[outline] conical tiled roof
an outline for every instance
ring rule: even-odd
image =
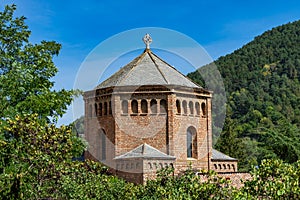
[[[172,160],[176,158],[173,156],[168,155],[147,144],[142,144],[140,145],[134,149],[122,155],[116,157],[115,159],[120,159],[137,158],[144,158],[149,159],[147,158],[164,159],[170,159]]]
[[[146,49],[143,53],[110,77],[97,86],[96,89],[111,87],[116,86],[130,86],[153,85],[173,85],[184,86],[194,88],[200,88],[200,87],[178,71],[173,67],[154,54],[150,49]]]

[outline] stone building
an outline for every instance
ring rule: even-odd
[[[176,175],[190,166],[194,169],[213,169],[219,172],[235,172],[237,168],[237,160],[217,151],[212,148],[212,115],[211,110],[212,92],[204,89],[193,82],[155,54],[150,49],[151,38],[148,34],[143,38],[147,48],[139,56],[92,90],[84,92],[85,112],[85,137],[90,145],[86,155],[95,159],[110,167],[115,174],[131,182],[138,183],[144,183],[147,179],[155,177],[157,170],[168,166],[174,168]]]

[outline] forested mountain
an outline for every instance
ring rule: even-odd
[[[227,97],[226,118],[222,133],[215,146],[219,150],[239,159],[241,170],[248,170],[250,166],[259,164],[262,159],[267,158],[279,158],[287,162],[292,163],[300,159],[300,21],[296,21],[272,29],[255,38],[254,40],[241,48],[228,55],[221,57],[214,62],[220,72],[224,82]],[[196,82],[201,83],[201,76],[199,72],[194,72],[187,75]],[[202,70],[210,67],[211,64],[202,67]]]

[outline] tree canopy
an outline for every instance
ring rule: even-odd
[[[6,6],[3,12],[0,12],[0,117],[3,118],[24,113],[37,113],[40,119],[56,121],[58,117],[62,116],[71,102],[75,91],[62,89],[58,91],[53,90],[54,83],[51,79],[58,71],[53,61],[53,57],[59,54],[61,45],[53,41],[43,41],[39,44],[31,44],[29,40],[30,31],[25,23],[25,17],[14,17],[15,5]]]
[[[280,158],[287,162],[292,163],[300,159],[300,154],[300,48],[298,44],[300,43],[300,21],[296,21],[272,29],[255,38],[253,41],[245,45],[241,48],[228,55],[221,57],[214,62],[221,74],[223,78],[227,99],[227,107],[226,120],[221,136],[217,141],[216,148],[230,155],[239,159],[239,168],[246,171],[250,169],[252,165],[258,165],[264,158]],[[199,73],[195,72],[188,75],[191,78],[199,82],[202,80]],[[215,113],[217,118],[220,113]],[[209,65],[203,67],[209,67]]]

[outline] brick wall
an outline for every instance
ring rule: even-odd
[[[89,143],[89,153],[95,158],[111,167],[117,167],[113,159],[114,157],[125,153],[135,148],[141,144],[146,143],[159,150],[165,153],[177,157],[174,163],[175,173],[185,170],[190,166],[196,169],[207,169],[212,167],[210,163],[212,144],[211,121],[211,94],[207,92],[197,91],[190,89],[174,88],[176,89],[154,87],[154,91],[150,86],[144,90],[138,88],[136,92],[130,93],[130,89],[123,88],[114,93],[109,89],[104,89],[86,92],[84,96],[85,104],[85,137]],[[187,158],[187,130],[195,130],[196,137],[193,136],[193,157]],[[106,160],[102,159],[103,153],[101,132],[105,132],[106,140],[105,144]],[[144,177],[151,177],[156,176],[151,173],[145,172]],[[159,104],[164,100],[167,105],[166,110]],[[153,112],[152,101],[156,101],[156,107]],[[122,174],[132,180],[134,179],[128,174]],[[127,106],[124,113],[123,100]],[[180,112],[178,114],[178,104],[180,108]],[[136,104],[138,108],[133,108]]]

